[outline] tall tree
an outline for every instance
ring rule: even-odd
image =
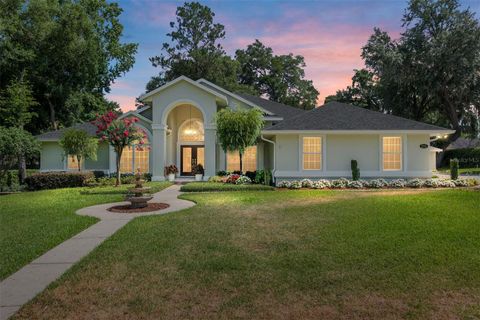
[[[304,69],[306,66],[303,56],[290,54],[286,55],[274,55],[272,48],[266,46],[257,39],[253,44],[251,44],[244,50],[236,50],[236,59],[240,64],[239,82],[242,84],[253,87],[258,95],[265,95],[271,100],[305,109],[310,109],[316,106],[317,97],[319,93],[315,88],[312,81],[305,79],[305,73]]]
[[[203,78],[231,90],[245,89],[237,84],[236,76],[239,64],[227,55],[219,41],[225,38],[225,29],[222,24],[214,22],[215,14],[210,8],[197,2],[187,2],[182,6],[178,7],[176,11],[176,22],[170,22],[171,32],[167,34],[171,41],[163,43],[161,54],[150,58],[152,65],[161,69],[158,75],[152,78],[146,87],[148,92],[155,88],[182,75],[189,77],[195,80]]]
[[[60,125],[70,125],[74,119],[70,116],[72,111],[66,103],[72,94],[82,92],[101,96],[108,91],[113,80],[129,70],[133,65],[137,45],[132,43],[122,43],[121,38],[124,29],[119,20],[122,10],[117,3],[100,0],[68,0],[64,1],[20,0],[6,0],[0,2],[0,85],[0,89],[7,85],[17,75],[23,76],[30,83],[35,100],[39,103],[38,117],[26,128],[35,133],[47,128],[56,128]]]

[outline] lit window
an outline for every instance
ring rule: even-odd
[[[322,137],[303,137],[303,170],[320,170],[322,167]]]
[[[141,145],[135,143],[128,147],[124,148],[121,159],[120,164],[120,173],[135,173],[139,168],[141,173],[145,173],[149,172],[149,158],[150,148],[148,144],[148,140],[144,139],[145,144]]]
[[[79,170],[78,165],[78,161],[76,156],[70,155],[66,158],[68,159],[67,166],[68,170]],[[80,162],[80,167],[84,166],[83,165],[83,158]]]
[[[402,141],[401,137],[382,137],[383,145],[383,170],[389,171],[394,170],[401,170],[402,166]]]
[[[182,141],[204,141],[204,130],[202,122],[196,120],[191,120],[184,122],[180,128],[179,132],[179,140]]]
[[[250,171],[256,171],[256,166],[257,146],[252,146],[247,148],[246,149],[242,158],[243,172]],[[240,160],[238,151],[233,152],[227,152],[227,171],[231,172],[236,171],[240,171]]]

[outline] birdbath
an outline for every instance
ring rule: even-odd
[[[143,187],[144,179],[143,181],[142,176],[140,170],[138,170],[135,176],[135,187],[130,189],[129,190],[130,194],[128,195],[126,200],[130,202],[131,204],[130,208],[133,209],[144,208],[148,206],[147,202],[154,198],[146,192],[151,188],[149,187]]]

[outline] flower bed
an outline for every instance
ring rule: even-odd
[[[456,180],[442,179],[419,179],[417,178],[408,180],[402,179],[396,179],[389,181],[384,179],[362,180],[354,181],[343,178],[340,179],[328,180],[323,179],[315,181],[308,179],[287,181],[287,180],[280,181],[276,184],[278,188],[298,189],[302,188],[321,189],[329,188],[330,189],[372,189],[393,188],[397,189],[402,188],[446,188],[465,187],[477,185],[478,181],[471,179],[460,179]]]

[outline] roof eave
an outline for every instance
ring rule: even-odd
[[[280,130],[270,130],[262,130],[262,134],[325,134],[380,134],[404,133],[409,134],[428,134],[431,136],[450,134],[454,133],[454,130],[447,129],[431,130],[432,129],[424,130],[405,130],[407,129],[399,130]]]

